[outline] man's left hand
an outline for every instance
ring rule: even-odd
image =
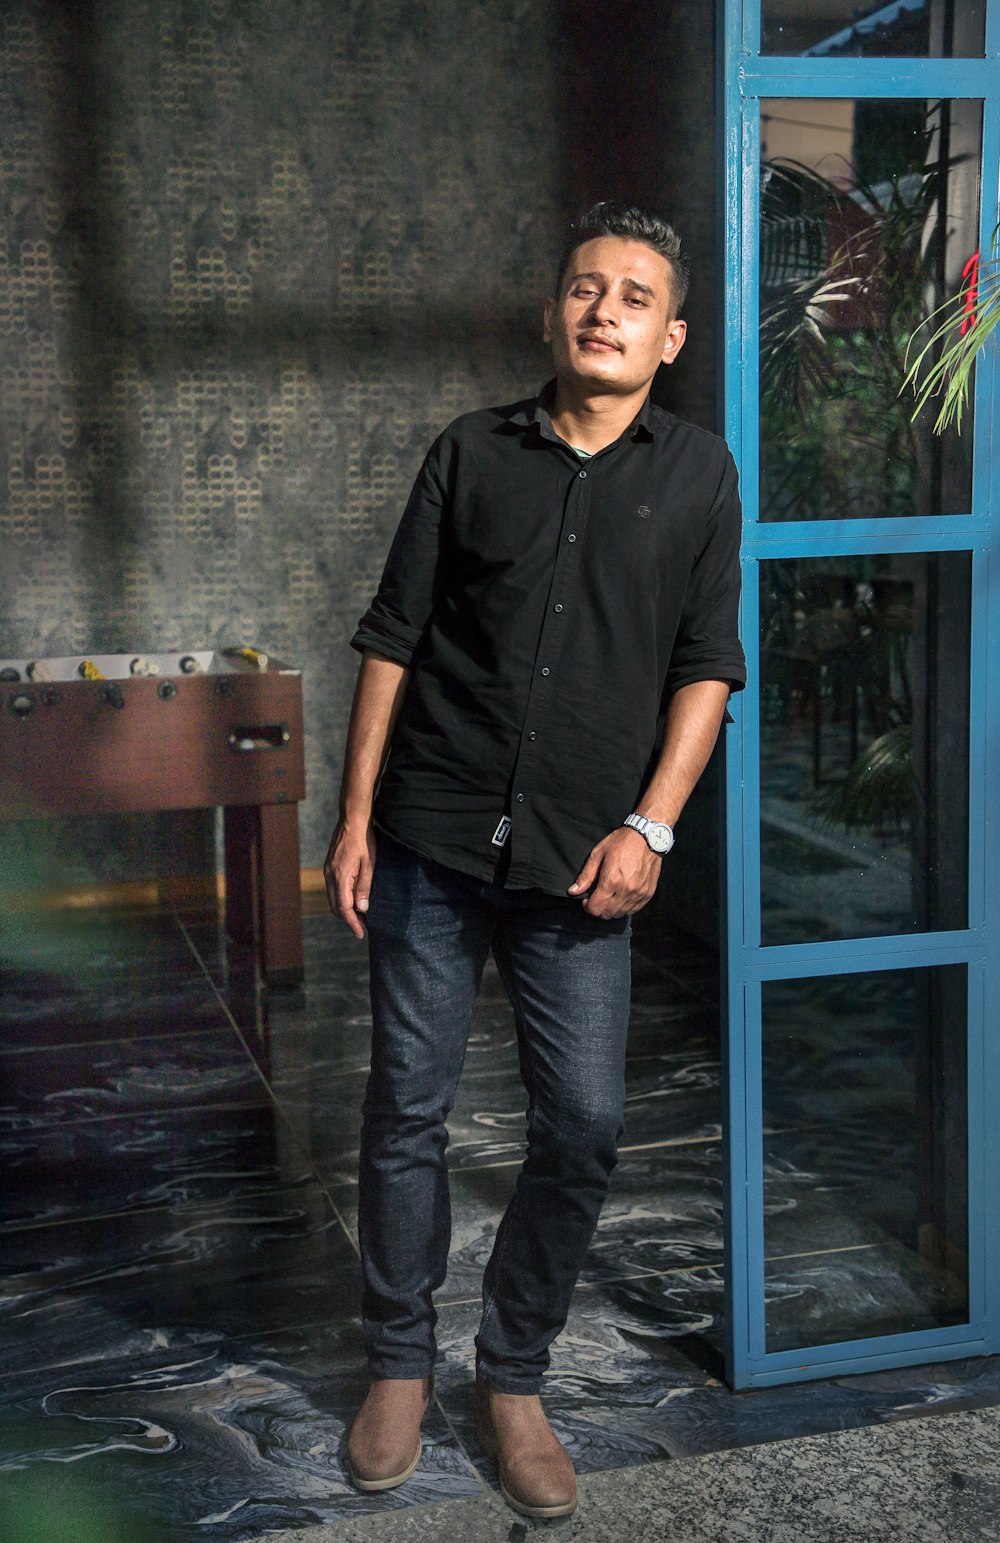
[[[655,890],[662,859],[651,850],[642,836],[631,828],[623,827],[611,833],[595,846],[577,878],[567,892],[572,896],[582,896],[583,907],[594,917],[610,920],[633,914],[647,904]]]

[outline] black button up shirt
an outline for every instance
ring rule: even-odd
[[[662,703],[679,686],[719,678],[738,690],[746,681],[745,662],[737,634],[740,518],[736,468],[724,441],[646,402],[622,438],[583,462],[554,432],[549,414],[554,389],[551,383],[537,400],[463,415],[436,440],[422,465],[390,552],[380,586],[352,641],[412,670],[374,808],[376,828],[435,861],[481,879],[564,894],[594,846],[637,807],[647,777]]]

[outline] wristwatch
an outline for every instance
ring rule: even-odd
[[[624,826],[634,829],[643,836],[651,850],[658,855],[665,855],[670,851],[674,843],[673,829],[667,824],[652,821],[638,813],[632,813],[623,822]]]

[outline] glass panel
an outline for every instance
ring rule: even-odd
[[[972,413],[966,412],[961,433],[933,434],[936,411],[926,409],[913,424],[914,392],[902,388],[910,360],[935,329],[921,324],[950,299],[958,329],[977,253],[982,127],[982,104],[974,101],[769,99],[762,100],[761,303],[760,345],[761,520],[770,521],[895,517],[969,511],[971,503]]]
[[[967,999],[964,965],[771,982],[763,986],[763,1058],[766,1348],[768,1352],[962,1323],[968,1320],[967,1139]]]
[[[760,565],[761,647],[761,940],[768,945],[957,928],[967,925],[971,558],[968,552],[764,560]]]
[[[762,52],[779,55],[807,55],[838,58],[855,56],[912,57],[983,57],[985,49],[985,0],[893,0],[858,4],[856,0],[762,0]]]

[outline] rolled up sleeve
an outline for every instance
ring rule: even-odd
[[[443,515],[446,499],[443,471],[443,435],[431,448],[416,479],[389,552],[378,590],[350,643],[360,652],[370,649],[408,668],[430,618],[440,588]]]
[[[740,583],[739,553],[742,523],[736,466],[727,450],[719,488],[705,521],[705,538],[690,575],[665,684],[665,698],[692,682],[714,679],[727,681],[734,692],[746,684],[746,661],[738,634]]]

